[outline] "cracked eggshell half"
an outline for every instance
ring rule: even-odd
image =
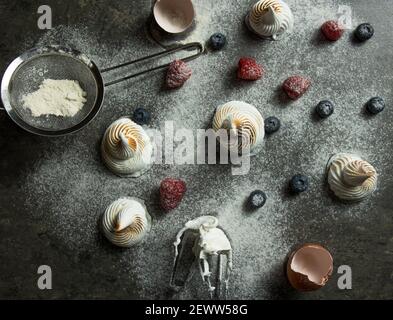
[[[332,256],[328,250],[318,244],[307,243],[303,245],[291,254],[287,263],[287,276],[290,283],[294,288],[300,291],[313,291],[322,288],[327,282],[333,271],[333,260]]]

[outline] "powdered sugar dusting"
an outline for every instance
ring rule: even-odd
[[[23,191],[27,193],[26,205],[34,218],[44,220],[49,236],[61,240],[70,252],[93,251],[96,261],[113,261],[113,269],[135,286],[138,298],[207,298],[206,288],[202,284],[199,275],[195,274],[186,289],[177,295],[168,290],[173,254],[173,240],[185,222],[201,215],[215,214],[231,239],[234,251],[234,271],[231,282],[230,298],[263,299],[282,296],[281,288],[287,289],[282,268],[286,255],[294,244],[309,241],[322,242],[334,251],[339,245],[334,236],[345,224],[372,219],[367,213],[386,187],[385,183],[369,202],[348,206],[336,202],[327,194],[324,169],[329,158],[335,152],[354,151],[364,156],[380,173],[381,180],[390,181],[384,173],[391,160],[378,152],[379,148],[393,148],[387,132],[392,126],[390,121],[377,129],[374,120],[364,117],[361,106],[373,95],[391,96],[391,89],[382,85],[386,77],[373,75],[368,61],[363,60],[364,53],[378,51],[378,41],[370,41],[366,47],[357,47],[351,44],[349,31],[338,43],[327,43],[320,39],[318,30],[321,22],[336,16],[340,2],[316,0],[308,1],[288,0],[295,17],[295,31],[276,42],[258,40],[250,36],[243,23],[249,4],[243,1],[231,0],[225,7],[200,0],[204,4],[197,8],[199,24],[205,26],[187,40],[207,40],[211,33],[218,31],[227,34],[229,44],[226,50],[206,55],[190,63],[194,75],[181,89],[169,92],[161,89],[165,76],[159,73],[120,84],[108,90],[102,112],[92,125],[77,135],[48,142],[48,147],[26,177]],[[152,127],[160,128],[166,120],[174,120],[175,126],[194,129],[209,127],[216,106],[231,100],[243,100],[256,106],[265,118],[274,114],[283,122],[280,131],[265,140],[264,150],[251,160],[252,172],[245,176],[231,176],[229,166],[186,166],[154,165],[152,170],[136,180],[121,179],[110,174],[101,163],[98,147],[105,129],[113,120],[131,113],[136,106],[144,106],[152,112]],[[100,234],[98,222],[107,205],[124,195],[143,198],[153,219],[152,230],[143,243],[127,251],[110,246]],[[83,51],[100,66],[117,64],[160,49],[137,37],[123,39],[115,48],[85,27],[79,25],[73,27],[59,26],[48,32],[37,42],[41,45],[56,42],[62,42]],[[169,214],[163,214],[157,205],[157,188],[164,177],[177,177],[186,181],[188,190],[180,206]],[[251,85],[236,80],[235,69],[239,56],[252,56],[265,66],[266,74],[262,80]],[[287,101],[280,88],[282,82],[293,73],[311,77],[312,84],[305,96],[294,102]],[[311,180],[310,191],[298,197],[289,196],[285,190],[289,178],[298,171],[307,174]],[[264,190],[268,197],[266,205],[256,212],[247,212],[243,205],[249,193],[256,189]],[[325,121],[316,120],[312,110],[319,100],[330,98],[336,105],[335,113]],[[322,238],[322,230],[331,235]],[[134,19],[127,22],[132,27]],[[373,77],[371,85],[367,77]],[[354,21],[358,20],[353,12]]]

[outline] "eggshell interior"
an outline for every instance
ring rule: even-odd
[[[326,282],[328,280],[328,276],[332,273],[333,265],[333,259],[330,253],[324,248],[318,245],[306,245],[298,250],[293,256],[290,264],[290,268],[296,273],[302,274],[308,277],[308,280],[318,285],[323,286]]]
[[[195,14],[194,8],[191,0],[157,0],[154,7],[153,12],[156,21],[161,28],[167,32],[172,33],[180,33],[186,30],[192,24]]]

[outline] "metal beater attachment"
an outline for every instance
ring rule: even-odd
[[[171,280],[171,286],[176,289],[179,290],[185,286],[191,270],[197,262],[203,282],[207,284],[211,298],[222,299],[226,299],[227,295],[229,278],[232,268],[232,248],[228,238],[222,229],[218,227],[218,218],[211,216],[202,216],[186,223],[177,235],[174,243],[175,251],[175,257],[173,270]]]

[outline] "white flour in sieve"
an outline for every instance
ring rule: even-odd
[[[38,117],[44,115],[52,115],[64,117],[71,117],[78,113],[82,109],[84,104],[87,100],[86,99],[87,94],[82,89],[77,81],[69,80],[61,80],[45,79],[37,91],[27,94],[23,96],[23,107],[29,109],[34,117]]]

